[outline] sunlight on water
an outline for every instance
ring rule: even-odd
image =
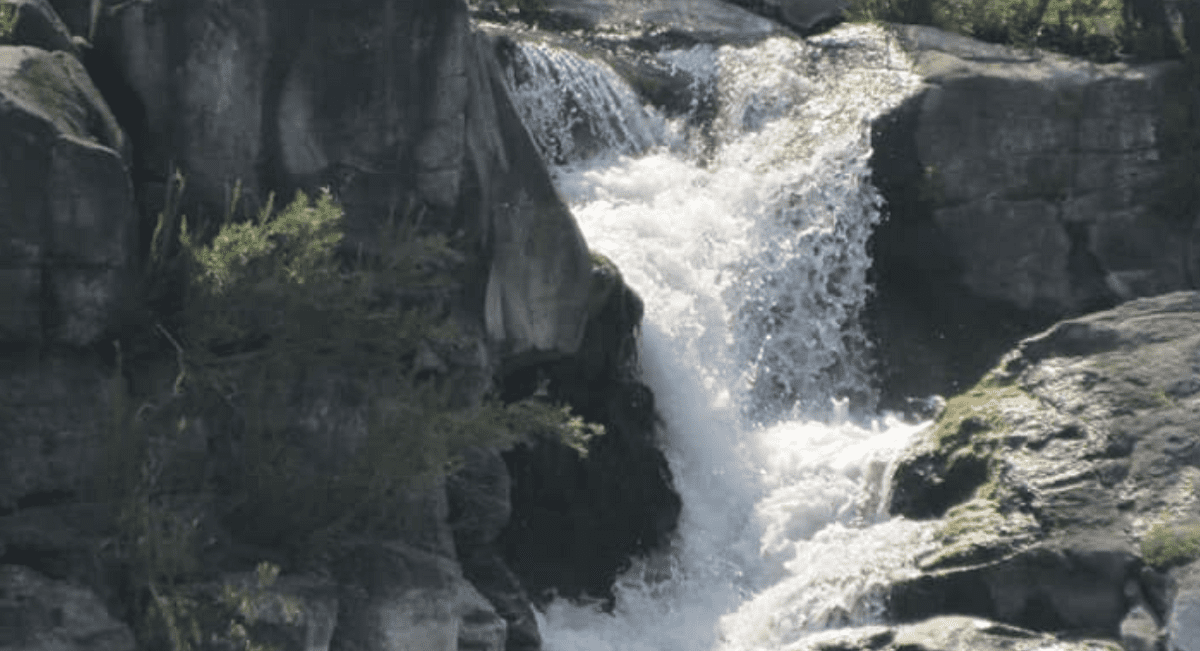
[[[869,182],[869,122],[915,90],[917,82],[900,50],[874,26],[849,26],[808,41],[778,37],[749,48],[703,46],[659,53],[662,62],[689,73],[695,95],[715,99],[719,108],[708,130],[683,117],[672,123],[636,105],[634,93],[605,65],[541,45],[522,45],[523,59],[509,77],[514,99],[547,160],[556,161],[556,183],[571,206],[590,247],[612,258],[646,305],[639,356],[643,379],[653,389],[665,426],[661,437],[684,507],[673,548],[637,562],[619,581],[614,615],[559,599],[542,612],[539,623],[549,651],[741,651],[793,648],[814,630],[881,621],[883,591],[889,581],[912,571],[912,558],[930,542],[927,526],[886,516],[887,486],[895,458],[920,428],[875,414],[868,341],[857,318],[869,292],[867,240],[879,219],[881,198]],[[580,134],[603,146],[579,147]]]

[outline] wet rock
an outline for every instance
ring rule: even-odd
[[[938,549],[918,562],[923,574],[895,585],[889,607],[895,616],[910,620],[947,612],[970,614],[1042,631],[1081,631],[1153,641],[1154,618],[1165,617],[1163,590],[1155,573],[1194,560],[1189,546],[1199,506],[1192,483],[1200,476],[1200,458],[1189,434],[1200,424],[1200,390],[1191,392],[1192,380],[1200,376],[1200,293],[1183,292],[1129,302],[1115,309],[1064,322],[1019,344],[979,385],[947,402],[946,411],[898,464],[891,510],[915,517],[941,517]],[[966,482],[964,467],[973,471]]]
[[[0,648],[15,651],[50,649],[101,651],[134,651],[135,643],[129,627],[110,616],[100,599],[89,590],[66,582],[49,579],[25,567],[14,565],[1,565],[0,570],[0,611],[4,624],[0,629]]]
[[[9,307],[0,314],[0,343],[12,346],[62,344],[87,347],[113,331],[131,294],[130,274],[136,258],[136,213],[125,163],[130,149],[124,135],[79,61],[69,54],[30,47],[0,46],[0,187],[5,189],[0,199],[0,302]]]
[[[565,360],[508,369],[503,384],[513,400],[541,390],[552,400],[568,404],[587,421],[604,425],[607,432],[588,441],[586,458],[554,436],[519,445],[504,454],[512,479],[512,518],[498,541],[507,562],[535,600],[544,600],[553,592],[566,596],[611,599],[611,587],[616,576],[628,566],[630,557],[645,554],[664,543],[675,527],[682,504],[672,485],[670,470],[656,440],[657,417],[651,392],[633,377],[636,348],[635,330],[642,316],[642,302],[607,261],[597,256],[594,262],[591,318],[578,354]]]
[[[512,510],[509,500],[511,483],[505,463],[497,450],[485,448],[471,448],[462,453],[462,465],[447,480],[447,490],[449,505],[448,521],[458,548],[479,546],[492,542],[508,522]]]
[[[1194,105],[1177,62],[1097,65],[1045,52],[1027,52],[916,26],[897,26],[897,42],[912,58],[925,87],[903,106],[874,123],[874,181],[886,197],[889,215],[874,236],[875,273],[879,281],[877,337],[884,342],[887,392],[900,391],[907,395],[961,391],[975,381],[1010,345],[1056,320],[1115,305],[1119,301],[1189,288],[1190,253],[1186,244],[1195,216],[1181,213],[1174,176],[1186,168],[1189,153],[1180,154],[1177,115],[1190,114]]]

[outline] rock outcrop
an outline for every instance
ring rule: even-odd
[[[106,3],[95,0],[4,0],[17,8],[16,28],[0,46],[0,299],[7,307],[0,321],[0,547],[0,560],[93,596],[131,624],[148,597],[121,579],[120,557],[129,552],[121,514],[94,504],[124,399],[135,395],[138,422],[169,422],[171,435],[150,438],[154,466],[129,469],[154,476],[153,507],[176,511],[201,545],[201,567],[167,572],[183,594],[214,603],[224,583],[241,581],[258,560],[286,557],[274,518],[238,518],[243,503],[228,495],[196,494],[197,485],[224,486],[244,452],[235,399],[177,419],[181,395],[164,389],[180,371],[170,327],[153,330],[157,349],[129,331],[154,325],[140,280],[156,218],[179,173],[187,181],[181,209],[194,233],[253,213],[271,195],[328,186],[347,214],[347,253],[375,253],[375,229],[395,218],[445,235],[463,260],[445,306],[470,341],[457,350],[422,350],[417,364],[453,384],[456,405],[476,406],[498,377],[516,377],[518,369],[555,369],[555,397],[577,402],[576,411],[610,426],[593,453],[607,488],[587,501],[609,530],[602,573],[609,581],[626,556],[649,548],[673,527],[679,504],[652,439],[653,401],[626,368],[641,305],[609,264],[597,267],[508,97],[490,38],[472,31],[465,2],[372,0],[334,7],[274,0]],[[306,568],[288,567],[267,600],[299,598],[308,618],[238,615],[247,629],[284,649],[355,648],[537,649],[541,641],[522,579],[509,565],[539,566],[536,547],[511,552],[499,541],[509,521],[510,493],[527,494],[553,466],[526,467],[513,479],[498,450],[475,450],[449,482],[397,498],[407,518],[392,535],[332,548]],[[294,481],[339,470],[364,438],[364,401],[334,369],[313,367],[285,391],[288,409],[277,425],[299,440]],[[32,629],[23,638],[74,640],[72,631]],[[633,503],[642,510],[628,523],[618,516]],[[515,399],[530,392],[499,387]]]
[[[588,280],[587,248],[508,102],[487,46],[470,30],[466,6],[460,2],[364,2],[352,7],[299,7],[292,3],[257,0],[232,6],[219,2],[131,3],[112,8],[99,23],[89,67],[106,80],[113,103],[140,145],[135,176],[140,197],[161,196],[169,165],[175,164],[188,181],[183,211],[194,219],[222,217],[237,186],[249,207],[263,203],[268,193],[328,187],[347,211],[348,247],[372,251],[376,229],[390,219],[416,219],[449,235],[474,262],[464,279],[463,300],[470,316],[486,324],[491,341],[511,352],[572,353],[583,333],[582,301]],[[142,233],[149,232],[154,213],[143,216]]]
[[[637,3],[628,3],[617,0],[547,0],[544,16],[554,25],[606,32],[619,38],[633,38],[652,39],[663,37],[679,40],[686,43],[707,42],[732,43],[750,43],[783,31],[778,23],[721,0],[692,0],[685,5],[667,0],[648,0]]]
[[[588,442],[586,457],[551,436],[517,446],[504,454],[512,479],[512,517],[497,541],[497,547],[535,599],[544,600],[551,592],[570,597],[612,598],[611,588],[617,575],[628,567],[631,556],[643,555],[665,543],[675,527],[682,505],[673,488],[669,468],[656,440],[657,418],[651,391],[635,378],[636,332],[642,316],[642,301],[623,281],[614,265],[599,255],[594,257],[593,282],[589,298],[589,322],[579,353],[571,358],[510,369],[504,385],[516,395],[543,394],[548,398],[569,404],[586,420],[604,425],[606,432]]]
[[[1200,293],[1183,292],[1128,302],[1114,309],[1066,321],[1022,342],[976,387],[948,401],[947,409],[897,467],[891,512],[917,518],[940,517],[939,546],[919,561],[921,575],[895,584],[890,597],[890,613],[903,621],[947,613],[975,615],[1035,630],[1081,632],[1152,645],[1164,624],[1171,643],[1185,649],[1195,583],[1179,567],[1196,560],[1200,501],[1195,486],[1200,470],[1194,435],[1200,425]]]
[[[132,297],[130,279],[136,270],[136,209],[126,167],[130,151],[128,141],[80,62],[68,52],[50,52],[33,46],[0,46],[0,215],[0,300],[6,307],[0,315],[0,344],[13,348],[59,345],[90,346],[118,326],[121,311]]]
[[[1131,298],[1190,288],[1196,252],[1189,244],[1198,216],[1181,213],[1179,178],[1191,178],[1183,130],[1195,108],[1179,62],[1098,65],[1040,51],[1030,52],[980,42],[921,26],[895,26],[897,44],[910,54],[925,85],[920,92],[874,125],[874,181],[886,197],[889,216],[874,238],[875,272],[879,289],[877,326],[880,340],[906,341],[905,347],[884,350],[888,389],[915,395],[958,391],[975,380],[1010,344],[1054,321],[1109,306]]]
[[[106,610],[103,602],[88,590],[62,581],[53,580],[25,567],[16,565],[0,565],[0,604],[4,625],[0,629],[0,648],[15,651],[33,651],[39,649],[61,649],[65,651],[135,651],[135,641],[129,627],[113,618]]]
[[[1095,651],[1109,647],[1104,640],[1062,640],[1053,636],[981,619],[961,616],[941,616],[914,624],[895,626],[877,626],[843,629],[815,635],[793,648],[797,651],[1039,651],[1047,649],[1058,651]]]

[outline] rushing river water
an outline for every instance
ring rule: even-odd
[[[644,380],[654,390],[665,425],[661,438],[684,506],[678,534],[670,549],[637,564],[619,580],[614,613],[558,600],[542,614],[540,625],[548,651],[675,651],[796,649],[817,630],[881,621],[885,585],[907,572],[931,536],[924,525],[886,516],[888,478],[895,458],[919,428],[875,413],[865,336],[858,318],[869,291],[867,239],[880,218],[881,197],[869,182],[870,120],[900,102],[918,84],[902,51],[874,26],[849,26],[814,39],[773,38],[750,48],[704,46],[659,52],[660,61],[690,73],[695,95],[718,107],[704,129],[686,115],[671,121],[641,105],[633,91],[607,65],[531,41],[520,46],[509,87],[532,134],[548,160],[590,246],[614,260],[646,304],[639,357]]]

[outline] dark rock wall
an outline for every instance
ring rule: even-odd
[[[927,27],[896,26],[897,42],[911,55],[925,84],[921,92],[874,124],[874,181],[887,198],[888,216],[874,238],[875,278],[880,291],[873,311],[878,339],[884,341],[885,394],[952,393],[972,384],[1008,345],[1055,320],[1114,305],[1122,300],[1190,287],[1195,254],[1189,246],[1197,215],[1187,214],[1177,177],[1191,178],[1194,154],[1181,130],[1196,107],[1180,62],[1095,65],[1044,52],[1031,53],[975,41]]]
[[[115,532],[112,513],[99,515],[95,527],[54,524],[91,492],[117,395],[152,395],[157,382],[174,374],[174,353],[148,360],[146,350],[124,351],[125,378],[112,373],[130,323],[146,326],[138,279],[154,224],[175,170],[186,179],[183,209],[193,227],[221,219],[238,186],[244,199],[235,216],[252,214],[270,194],[329,187],[347,211],[350,247],[372,251],[374,228],[393,218],[413,220],[447,235],[466,260],[451,307],[459,323],[477,338],[474,346],[438,354],[470,405],[512,368],[557,364],[564,379],[576,374],[588,381],[554,397],[578,403],[576,411],[611,426],[591,458],[605,460],[603,470],[576,465],[523,467],[514,481],[496,450],[480,450],[448,484],[413,496],[411,526],[397,542],[365,541],[331,551],[329,575],[284,577],[319,586],[308,625],[270,629],[287,645],[314,635],[338,648],[371,648],[397,636],[421,649],[436,643],[475,649],[537,649],[541,642],[522,580],[508,566],[537,567],[537,547],[504,554],[499,539],[510,517],[509,492],[525,495],[549,473],[588,473],[598,492],[585,499],[617,542],[604,544],[601,578],[610,582],[625,556],[650,548],[673,526],[679,505],[652,437],[653,401],[626,368],[641,305],[609,265],[596,276],[584,241],[506,95],[488,38],[473,33],[463,2],[367,0],[337,6],[273,1],[114,3],[64,0],[51,3],[20,1],[15,45],[0,44],[0,213],[0,299],[17,308],[0,313],[0,460],[0,563],[25,565],[51,577],[89,586],[115,613],[134,618],[118,570],[91,567]],[[315,368],[297,388],[294,430],[306,438],[313,464],[334,464],[361,436],[361,403],[346,399],[335,371]],[[189,420],[173,448],[160,450],[165,477],[183,470],[218,481],[237,452],[222,446],[234,421],[215,412]],[[205,553],[202,594],[274,552],[236,531],[197,501],[194,520],[215,543]],[[411,618],[377,624],[371,615],[399,608]],[[657,497],[649,505],[628,490],[648,482]],[[155,395],[148,419],[174,399]],[[641,509],[629,524],[620,517],[625,508]],[[571,558],[587,566],[589,547]]]

